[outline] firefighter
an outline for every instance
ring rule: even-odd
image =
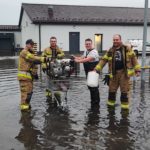
[[[64,58],[64,55],[65,57],[63,50],[62,52],[62,48],[61,50],[57,45],[57,41],[56,37],[52,36],[50,39],[50,46],[44,49],[42,55],[42,56],[51,58],[51,60],[55,59],[58,58],[56,59],[60,59]],[[42,68],[44,72],[46,71],[47,67],[46,63],[42,63]]]
[[[108,82],[109,88],[108,100],[107,102],[108,106],[115,106],[116,96],[117,89],[120,87],[121,94],[120,98],[121,102],[121,108],[124,109],[129,109],[129,99],[128,94],[130,86],[129,84],[130,82],[130,77],[135,75],[138,76],[140,75],[140,66],[138,62],[135,54],[131,47],[122,44],[121,35],[117,34],[113,36],[113,45],[106,53],[102,58],[98,64],[95,69],[96,71],[100,72],[105,65],[107,63],[108,63],[109,71],[109,84]]]
[[[65,55],[62,49],[60,49],[57,45],[57,38],[53,36],[50,39],[50,46],[44,49],[42,55],[42,56],[50,58],[51,63],[52,62],[56,59],[60,59],[64,58]],[[48,88],[46,90],[46,96],[48,99],[52,99],[52,87],[49,86],[52,84],[54,83],[48,83],[53,81],[50,81],[50,80],[47,76],[48,81],[47,79],[47,86]],[[48,68],[46,67],[48,67],[47,63],[42,63],[42,69],[44,73],[46,72]],[[58,91],[54,93],[54,96],[58,99],[56,100],[60,101],[61,93]]]
[[[84,52],[83,56],[79,57],[75,57],[75,62],[79,63],[83,63],[86,76],[87,77],[88,72],[94,70],[95,66],[98,64],[99,60],[99,56],[98,51],[94,48],[92,46],[92,40],[88,38],[88,39],[85,40],[85,46],[86,50]],[[90,87],[88,86],[89,91],[90,89],[91,101],[91,105],[99,104],[100,100],[99,93],[99,88],[97,87]]]
[[[21,96],[21,100],[20,109],[22,110],[26,110],[30,109],[30,101],[32,96],[33,86],[33,79],[32,72],[34,65],[39,63],[44,62],[48,59],[44,57],[39,57],[34,55],[33,48],[34,43],[32,39],[28,39],[26,42],[26,46],[21,52],[19,57],[18,72],[18,78],[20,86]]]

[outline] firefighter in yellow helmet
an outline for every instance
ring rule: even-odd
[[[121,35],[117,34],[113,36],[113,45],[106,53],[102,58],[99,63],[96,67],[95,70],[99,72],[100,72],[105,65],[107,63],[108,63],[109,71],[109,89],[108,100],[107,102],[108,106],[113,106],[115,105],[116,97],[116,93],[119,87],[120,87],[121,94],[120,98],[121,102],[121,108],[124,109],[129,109],[129,99],[128,95],[129,89],[130,77],[135,75],[138,76],[140,75],[140,66],[137,60],[137,58],[134,52],[131,47],[127,46],[128,45],[123,45],[121,39]]]
[[[50,39],[50,46],[44,49],[42,55],[43,57],[47,57],[50,58],[51,62],[56,59],[63,59],[65,55],[62,49],[58,47],[57,42],[57,38],[53,36]],[[50,87],[52,83],[54,87],[55,85],[47,76],[47,82],[46,97],[49,99],[53,98],[52,97],[52,87]],[[55,90],[54,94],[55,98],[56,96],[58,100],[62,99],[60,98],[61,96],[61,92],[59,91],[56,92]],[[42,63],[42,69],[44,73],[46,72],[48,65],[46,63]]]
[[[34,65],[40,63],[45,62],[47,58],[43,57],[39,57],[34,55],[33,48],[34,43],[32,39],[28,39],[26,42],[26,46],[21,52],[19,57],[18,72],[18,78],[20,86],[21,96],[21,100],[20,109],[22,110],[26,110],[30,109],[30,101],[32,96],[33,84],[33,79],[32,72]]]

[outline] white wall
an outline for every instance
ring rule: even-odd
[[[42,35],[42,41],[41,45],[42,49],[48,46],[49,46],[49,38],[52,36],[56,36],[57,38],[57,42],[59,46],[63,48],[64,51],[69,51],[69,32],[80,32],[80,50],[84,51],[84,40],[87,38],[91,38],[94,42],[94,34],[97,33],[103,34],[104,33],[100,31],[98,26],[85,26],[79,25],[81,26],[65,25],[42,25],[41,32],[42,32],[41,37]]]
[[[65,51],[69,51],[69,32],[80,32],[80,50],[84,50],[84,40],[87,38],[91,38],[94,42],[94,36],[96,33],[103,34],[103,50],[105,50],[112,46],[112,38],[114,34],[120,34],[122,37],[122,41],[125,42],[129,39],[142,39],[143,37],[143,27],[141,26],[98,26],[94,25],[96,26],[75,25],[77,26],[69,25],[42,25],[41,30],[41,45],[42,49],[43,49],[48,46],[49,46],[49,38],[52,36],[56,36],[58,40],[58,45],[64,49]],[[150,40],[150,35],[148,34],[148,40],[149,42]],[[150,32],[150,28],[148,28],[148,33],[149,33]]]
[[[15,36],[15,46],[16,48],[19,43],[20,47],[22,46],[22,45],[21,32],[14,32]]]
[[[83,51],[84,49],[84,40],[87,38],[91,38],[94,42],[94,35],[97,34],[103,34],[103,41],[102,46],[103,44],[103,50],[109,49],[112,45],[112,38],[114,34],[120,34],[122,37],[122,41],[125,42],[129,39],[142,39],[143,37],[143,27],[141,26],[112,26],[88,25],[41,25],[41,50],[45,49],[44,48],[49,46],[49,39],[52,35],[53,36],[57,37],[58,46],[59,46],[65,51],[69,51],[69,32],[80,32],[80,51]],[[36,42],[39,44],[39,26],[32,23],[25,11],[24,11],[22,19],[21,28],[22,26],[22,38],[21,36],[22,41],[22,45],[24,48],[25,42],[26,40],[30,38],[31,38]],[[147,34],[148,36],[148,40],[150,43],[150,34]],[[148,29],[148,33],[150,32],[150,26]],[[37,45],[38,47],[39,49],[39,45]]]
[[[26,46],[25,45],[26,40],[29,39],[33,39],[35,43],[36,42],[39,43],[39,31],[38,31],[39,29],[37,25],[32,24],[32,22],[25,11],[24,10],[21,24],[21,29],[22,35],[21,33],[22,37],[21,36],[22,40],[22,47]],[[39,46],[38,44],[37,46]]]

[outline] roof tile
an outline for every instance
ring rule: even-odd
[[[139,8],[119,7],[112,7],[92,6],[84,6],[64,5],[60,5],[40,4],[27,4],[23,3],[22,6],[25,11],[26,11],[33,23],[46,23],[44,22],[51,23],[55,23],[59,22],[68,23],[94,23],[137,23],[143,23],[144,14],[144,10],[143,8]],[[150,9],[148,9],[148,20],[150,24]]]

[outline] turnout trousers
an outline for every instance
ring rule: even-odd
[[[108,102],[110,102],[109,105],[111,105],[111,102],[113,106],[116,100],[116,94],[119,87],[120,87],[121,94],[120,98],[121,102],[121,104],[125,104],[123,103],[127,104],[129,103],[129,99],[128,95],[130,88],[130,78],[127,76],[125,71],[123,70],[119,70],[115,72],[117,73],[112,77],[114,78],[110,78],[109,85],[109,89]]]
[[[21,104],[27,104],[25,103],[29,104],[32,96],[33,90],[33,81],[31,80],[19,80],[20,87],[21,97]]]

